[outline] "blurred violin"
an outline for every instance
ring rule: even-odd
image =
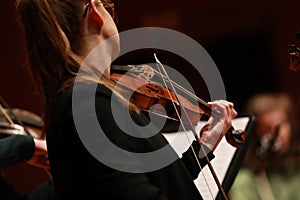
[[[43,136],[42,131],[43,123],[41,118],[37,115],[29,111],[17,108],[10,108],[8,104],[6,103],[2,97],[0,97],[0,138],[9,137],[7,136],[14,135],[26,135],[30,136],[34,138],[41,139]]]
[[[219,113],[209,107],[207,103],[184,88],[182,86],[171,80],[166,79],[166,77],[154,69],[149,65],[112,65],[111,70],[111,79],[121,87],[120,92],[138,107],[142,110],[167,119],[166,124],[162,131],[165,132],[169,132],[176,131],[180,123],[180,119],[185,124],[191,123],[194,127],[197,125],[203,115],[210,116],[213,114],[219,115]],[[226,135],[225,134],[227,140],[232,146],[237,147],[241,146],[246,141],[246,132],[243,130],[235,130],[232,126]],[[198,102],[200,105],[196,105],[182,95],[177,94],[165,86],[156,82],[151,80],[155,74],[165,80],[163,81],[169,82],[182,92]],[[182,115],[183,110],[186,110],[186,115]]]
[[[0,95],[0,139],[4,139],[11,136],[21,135],[30,136],[38,141],[44,141],[45,138],[42,130],[43,128],[43,123],[41,117],[29,111],[23,109],[15,108],[10,108],[8,104],[4,100]],[[33,154],[30,160],[23,163],[16,163],[7,167],[1,169],[1,174],[7,180],[16,188],[20,191],[25,190],[24,192],[30,191],[38,185],[43,183],[51,177],[51,175],[49,167],[48,156],[47,154],[40,153],[38,154]],[[26,177],[30,178],[30,182],[24,186],[24,182],[19,180],[26,180]]]
[[[294,44],[290,45],[288,45],[289,51],[289,56],[290,60],[289,65],[289,69],[291,69],[293,71],[300,71],[300,50],[299,46],[298,46]],[[300,40],[300,32],[297,32],[296,35],[296,39],[299,40]]]

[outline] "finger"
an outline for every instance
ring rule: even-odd
[[[234,104],[231,102],[230,102],[223,100],[217,100],[213,102],[209,102],[209,106],[214,110],[216,110],[220,113],[222,117],[226,118],[226,120],[231,120],[237,116],[237,113],[235,109],[234,108]]]
[[[225,100],[219,100],[215,103],[218,103],[216,104],[217,108],[219,105],[219,109],[223,109],[224,112],[225,110],[227,114],[232,118],[236,117],[237,113],[235,109],[234,108],[234,104],[231,102],[229,102]]]

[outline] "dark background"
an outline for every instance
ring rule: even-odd
[[[207,50],[220,70],[226,89],[228,100],[233,102],[239,112],[243,105],[250,96],[258,92],[271,91],[284,91],[292,94],[299,105],[300,93],[298,89],[300,81],[300,72],[293,72],[288,69],[289,58],[287,45],[297,43],[295,35],[300,29],[300,0],[255,0],[249,1],[231,0],[223,1],[219,0],[213,1],[187,0],[183,1],[173,0],[154,0],[150,1],[132,0],[115,0],[118,19],[118,27],[120,31],[146,26],[156,26],[174,29],[187,35],[197,41]],[[35,91],[36,88],[25,70],[24,41],[16,19],[13,0],[0,1],[1,39],[1,47],[0,94],[11,106],[25,109],[41,115],[41,103]],[[36,182],[33,177],[26,181],[27,176],[32,177],[41,176],[39,171],[35,176],[28,173],[22,174],[19,169],[13,176],[19,181],[21,176],[25,176],[26,184],[18,184],[18,189],[23,192],[31,188]],[[197,82],[197,77],[191,75],[194,73],[189,73],[191,82]],[[143,63],[142,57],[136,57]]]

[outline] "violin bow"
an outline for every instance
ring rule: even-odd
[[[183,104],[178,96],[178,93],[177,93],[172,81],[171,80],[168,75],[163,65],[158,59],[155,53],[154,52],[154,56],[157,66],[157,67],[161,74],[163,74],[166,78],[174,93],[183,112],[183,115],[187,118],[188,124],[196,140],[200,143],[200,139],[191,122],[186,110],[183,105]],[[207,164],[211,172],[214,179],[225,200],[229,200],[224,190],[210,161],[207,155],[207,153],[203,147],[204,146],[200,144],[201,150],[207,161]],[[207,186],[210,192],[212,199],[214,199],[210,188],[206,178],[204,174],[197,155],[192,145],[190,145],[198,165],[201,170],[201,173],[203,176]],[[178,116],[180,122],[184,130],[185,135],[187,136],[186,129],[184,124],[179,114],[178,110],[173,102],[174,109],[175,109]],[[166,80],[163,79],[163,81],[166,87],[167,87]]]
[[[26,135],[31,135],[29,131],[23,123],[12,111],[12,110],[3,98],[0,95],[0,113],[2,113],[5,118],[10,124],[12,126],[16,125],[15,124],[13,119],[15,119],[16,122],[21,126],[22,126]],[[3,107],[4,105],[6,108],[6,109]]]

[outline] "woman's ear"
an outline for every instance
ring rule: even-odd
[[[97,0],[91,0],[90,4],[91,10],[91,14],[92,20],[96,22],[101,28],[103,25],[104,24],[102,15],[100,13],[97,8],[98,5]]]

